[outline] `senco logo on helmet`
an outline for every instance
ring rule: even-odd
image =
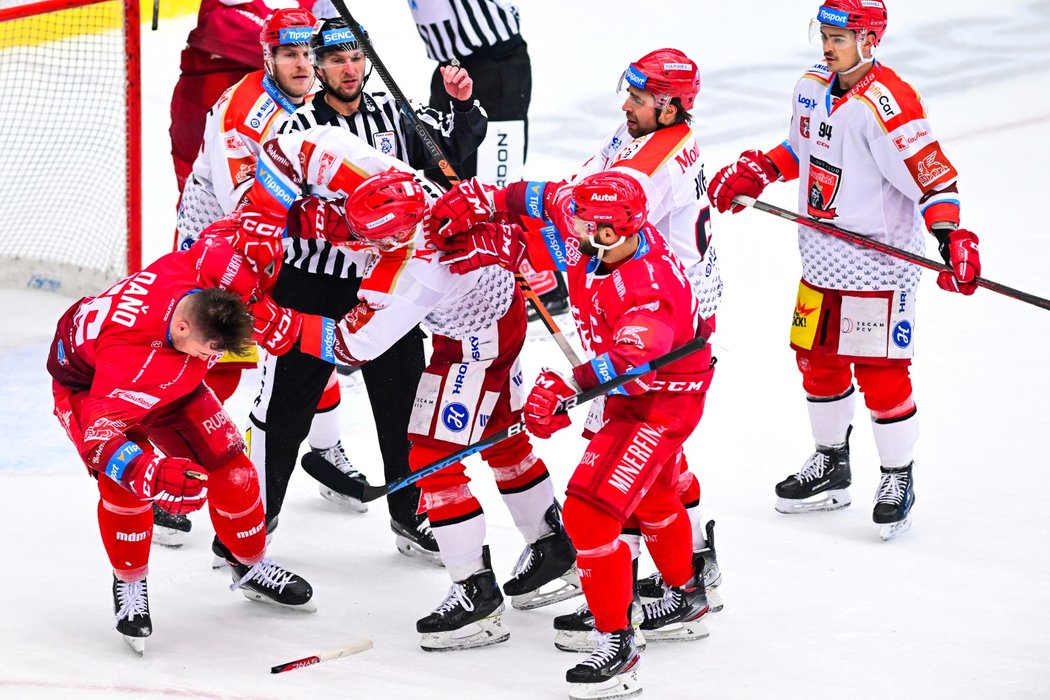
[[[389,222],[394,219],[395,213],[388,213],[388,214],[372,222],[365,224],[366,229],[371,230],[381,226]]]
[[[631,64],[626,71],[625,76],[629,84],[641,90],[645,90],[648,78],[647,76],[640,72]]]
[[[350,28],[341,28],[326,31],[322,33],[323,44],[326,46],[336,44],[352,42],[356,41]]]
[[[293,44],[300,44],[309,43],[312,29],[309,27],[290,27],[280,29],[278,37],[280,45]]]
[[[821,23],[841,27],[847,27],[848,19],[848,12],[836,10],[825,6],[821,6],[818,12],[817,19]]]
[[[664,63],[662,68],[666,71],[676,70],[691,71],[694,69],[694,65],[687,63]]]

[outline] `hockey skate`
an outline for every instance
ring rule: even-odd
[[[399,552],[407,556],[419,558],[438,566],[443,566],[439,552],[439,548],[427,517],[421,514],[411,514],[407,522],[402,522],[392,517],[390,524],[391,530],[396,534],[396,546]]]
[[[422,635],[420,646],[425,651],[447,651],[467,649],[493,645],[507,640],[511,633],[502,626],[502,615],[505,611],[503,598],[491,567],[489,550],[486,545],[483,549],[483,568],[462,581],[453,584],[443,602],[429,615],[416,622],[417,631]]]
[[[230,586],[230,590],[240,589],[243,595],[250,600],[304,612],[316,612],[316,606],[312,600],[313,591],[309,583],[299,576],[285,569],[279,564],[268,557],[264,558],[251,567],[233,558],[229,560],[233,582]]]
[[[553,531],[533,543],[527,544],[516,565],[511,579],[504,584],[503,589],[506,594],[511,596],[512,607],[521,610],[529,610],[566,600],[582,593],[578,575],[575,564],[576,551],[562,525],[559,505],[555,502],[547,511],[544,518]],[[540,590],[554,582],[546,591]]]
[[[889,541],[908,531],[912,524],[910,512],[915,500],[912,471],[913,463],[897,470],[880,467],[882,475],[876,496],[873,514],[873,521],[880,526],[880,535],[883,541]]]
[[[704,577],[706,593],[708,600],[709,612],[714,613],[720,612],[723,608],[724,604],[719,590],[722,580],[715,547],[714,534],[715,521],[711,520],[706,523],[707,546],[697,552],[704,560]],[[636,585],[636,594],[644,599],[655,600],[662,599],[664,592],[664,582],[658,571],[638,581]]]
[[[363,485],[368,485],[366,477],[355,468],[349,460],[340,442],[336,442],[336,446],[326,449],[311,448],[311,452],[320,457],[335,467],[346,477],[347,481],[357,482]],[[353,512],[367,512],[368,508],[367,504],[351,495],[347,488],[338,490],[324,483],[319,483],[319,492],[325,499]]]
[[[703,572],[705,564],[702,554],[695,554],[693,559],[694,577],[682,587],[672,587],[664,584],[663,598],[643,605],[644,619],[641,624],[641,628],[650,642],[675,641],[693,641],[708,637],[710,633],[706,625],[705,618],[709,610],[704,583]]]
[[[589,657],[566,672],[566,679],[570,685],[569,696],[574,699],[587,700],[599,698],[629,698],[639,695],[643,690],[637,675],[637,669],[640,657],[635,641],[635,634],[633,628],[609,633],[596,632],[597,645]]]
[[[842,445],[830,446],[819,445],[800,470],[777,484],[775,489],[778,497],[775,508],[779,513],[790,514],[837,510],[849,506],[851,501],[848,491],[851,481],[849,457],[849,436],[852,430],[852,425],[847,431],[846,441]]]
[[[171,548],[180,548],[186,541],[193,525],[187,516],[168,513],[157,505],[153,504],[152,508],[154,524],[152,543]]]
[[[212,541],[211,548],[213,555],[211,566],[212,570],[225,569],[230,565],[230,561],[234,559],[233,555],[225,545],[221,542],[217,536],[214,536]],[[269,548],[273,537],[273,533],[277,527],[279,516],[270,521],[266,521],[266,547]]]
[[[140,657],[144,655],[145,639],[151,635],[152,629],[148,597],[147,583],[145,578],[131,583],[122,582],[114,576],[112,588],[115,618],[115,629],[122,635],[124,640]]]
[[[594,616],[585,602],[575,612],[554,617],[553,625],[556,632],[554,644],[561,651],[580,653],[590,653],[594,651],[601,636],[594,626]],[[640,625],[644,618],[641,600],[636,595],[630,607],[629,620],[635,632],[635,643],[639,653],[645,649],[645,639],[640,629]]]

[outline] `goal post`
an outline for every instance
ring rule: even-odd
[[[75,296],[96,293],[114,281],[141,268],[142,199],[140,0],[50,0],[11,6],[12,0],[0,0],[0,257],[0,286],[51,290]]]

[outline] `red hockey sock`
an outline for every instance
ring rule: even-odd
[[[100,496],[97,512],[101,537],[113,570],[118,579],[127,582],[137,581],[146,576],[153,529],[152,504],[139,499],[105,476],[100,476],[98,481]]]
[[[480,503],[470,492],[464,465],[459,462],[422,479],[418,483],[421,493],[419,512],[426,512],[432,526],[438,526],[445,523],[462,521],[471,515],[482,512]],[[409,463],[412,471],[416,471],[451,454],[449,449],[417,442],[412,445],[409,454]]]
[[[563,515],[564,524],[577,550],[577,565],[584,594],[589,607],[595,618],[595,626],[599,631],[610,632],[625,629],[628,625],[628,610],[633,597],[632,559],[629,547],[618,538],[621,526],[615,519],[589,504],[571,495],[566,498]]]
[[[639,516],[641,528],[645,543],[663,579],[672,586],[683,586],[694,574],[692,564],[692,529],[688,516],[680,502],[675,501],[676,511],[660,521],[648,521]]]
[[[239,453],[235,458],[219,469],[211,473],[209,479],[209,508],[213,525],[218,538],[238,560],[245,564],[254,565],[265,555],[265,517],[256,469],[245,455]]]

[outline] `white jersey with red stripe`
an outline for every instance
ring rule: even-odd
[[[925,251],[920,209],[927,222],[958,221],[959,200],[955,185],[957,173],[934,135],[919,94],[891,70],[876,62],[861,82],[837,99],[832,93],[835,77],[823,63],[813,67],[797,82],[789,138],[770,156],[788,180],[793,173],[790,153],[799,168],[799,210],[840,227],[920,255]],[[916,290],[921,269],[911,263],[799,226],[799,242],[805,281],[819,287],[851,291]]]
[[[483,268],[464,275],[455,274],[439,262],[437,251],[427,240],[420,225],[412,242],[399,250],[384,252],[361,242],[340,246],[356,265],[362,278],[359,294],[363,304],[336,325],[346,362],[359,362],[374,359],[421,321],[436,334],[458,340],[496,323],[509,309],[516,288],[512,273],[497,267]],[[263,144],[256,180],[246,196],[251,203],[270,209],[289,208],[305,185],[315,195],[336,199],[348,196],[368,177],[392,169],[413,173],[432,203],[441,191],[405,163],[380,152],[344,128],[321,126],[305,131],[284,134]]]
[[[645,191],[650,207],[648,220],[662,234],[684,265],[695,292],[701,304],[701,315],[706,319],[713,315],[721,299],[722,286],[715,248],[711,245],[710,210],[706,194],[707,184],[704,172],[704,163],[695,134],[687,123],[661,129],[637,138],[631,138],[625,122],[611,138],[606,141],[599,153],[584,163],[572,182],[592,174],[614,168],[625,172],[637,179]]]

